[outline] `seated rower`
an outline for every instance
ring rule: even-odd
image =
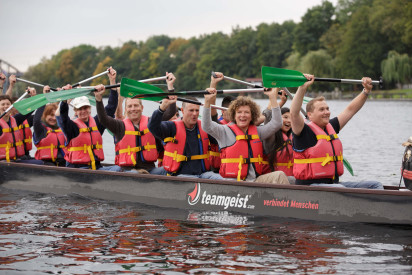
[[[42,162],[32,159],[27,159],[25,153],[25,148],[24,139],[21,126],[27,118],[33,114],[30,113],[26,115],[16,114],[15,116],[11,116],[11,112],[9,110],[0,120],[0,160],[9,162],[11,161],[28,163],[35,164],[42,164]],[[2,114],[11,106],[12,102],[9,96],[5,95],[0,95],[0,114]]]
[[[306,106],[306,110],[308,118],[308,122],[300,115],[300,111],[305,93],[308,87],[313,84],[315,77],[312,75],[304,75],[309,80],[299,87],[292,101],[290,110],[293,139],[294,161],[293,173],[296,180],[296,184],[301,185],[336,187],[364,188],[375,189],[383,189],[382,184],[374,181],[354,182],[339,182],[339,177],[344,173],[343,160],[343,150],[341,141],[337,135],[341,130],[358,111],[362,108],[373,88],[371,79],[367,77],[362,78],[363,91],[349,103],[349,104],[337,117],[330,119],[330,114],[329,107],[323,97],[318,97],[311,100]]]
[[[127,116],[122,120],[112,118],[107,115],[104,109],[102,101],[102,93],[104,93],[104,89],[103,85],[96,86],[97,92],[95,92],[96,103],[96,107],[100,123],[113,133],[115,140],[115,149],[116,151],[115,164],[122,167],[125,171],[136,171],[141,173],[162,174],[166,174],[164,169],[154,167],[157,160],[158,160],[159,152],[164,151],[160,140],[155,139],[147,127],[150,118],[146,116],[142,115],[143,109],[142,99],[126,98],[125,115]],[[173,84],[176,79],[172,73],[166,73],[166,80],[169,90],[173,90]],[[177,112],[175,103],[165,114],[162,120],[168,120]]]
[[[264,154],[264,144],[281,126],[281,120],[280,112],[277,101],[277,89],[272,89],[265,92],[269,97],[272,104],[272,118],[271,122],[263,126],[255,126],[254,122],[257,120],[260,114],[259,106],[248,97],[239,96],[236,100],[232,102],[228,110],[232,124],[221,125],[211,120],[210,109],[210,103],[216,98],[216,89],[208,88],[209,94],[205,95],[205,104],[202,119],[204,130],[216,139],[221,149],[221,166],[219,172],[222,177],[235,179],[239,181],[243,180],[281,184],[288,184],[287,178],[283,172],[275,172],[265,175],[269,170],[269,166]]]
[[[74,99],[70,103],[73,107],[76,116],[75,120],[71,120],[68,114],[69,110],[67,101],[61,101],[59,108],[56,112],[56,118],[59,126],[62,130],[66,138],[67,153],[65,157],[67,167],[80,168],[98,170],[121,171],[120,166],[102,166],[100,162],[104,160],[104,156],[102,142],[102,135],[106,127],[101,124],[97,116],[91,117],[91,104],[86,96],[82,96]],[[113,118],[117,105],[118,93],[116,89],[111,89],[107,106],[105,107],[106,113]],[[111,85],[115,84],[116,71],[110,67],[108,73]],[[71,85],[67,85],[62,89],[71,89]]]
[[[199,105],[185,102],[182,105],[182,119],[173,121],[162,121],[162,117],[165,111],[170,105],[175,103],[177,98],[173,95],[168,98],[163,100],[158,110],[154,111],[148,126],[151,133],[156,137],[162,140],[167,144],[164,147],[163,169],[170,175],[214,179],[223,179],[219,174],[210,171],[209,150],[209,137],[202,129],[200,121],[198,120],[199,114]]]
[[[290,116],[290,110],[286,107],[281,108],[282,119],[283,121],[281,129],[277,131],[274,137],[274,143],[268,157],[270,167],[272,171],[283,171],[287,175],[290,182],[293,181],[294,183],[293,170],[293,164],[294,162],[292,144],[292,134]]]
[[[28,160],[33,159],[30,154],[30,150],[31,151],[33,146],[32,139],[32,133],[31,128],[33,125],[33,116],[31,112],[31,115],[27,117],[27,118],[19,127],[22,133],[23,137],[24,147],[25,151],[25,155],[21,157],[21,160]],[[9,84],[10,84],[6,92],[6,96],[7,95],[12,99],[12,103],[14,103],[18,98],[12,96],[13,92],[13,89],[17,81],[17,77],[13,74],[9,76]],[[35,88],[29,87],[27,87],[27,91],[28,91],[30,96],[35,96],[36,92]],[[12,116],[14,116],[19,113],[15,108],[11,108],[13,109],[10,111]]]
[[[35,159],[43,161],[45,165],[65,166],[66,162],[64,157],[67,152],[65,144],[66,144],[66,139],[61,129],[58,127],[55,113],[57,109],[57,104],[49,104],[38,108],[34,116],[33,123],[34,136],[33,137],[34,143],[37,148],[35,155]],[[47,84],[43,89],[43,93],[50,92],[50,88]]]

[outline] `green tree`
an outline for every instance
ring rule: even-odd
[[[320,48],[320,44],[319,40],[324,33],[328,30],[333,23],[332,17],[334,14],[334,9],[333,4],[327,1],[323,1],[320,6],[316,6],[308,10],[302,18],[302,22],[298,24],[296,28],[294,34],[295,39],[294,44],[294,49],[303,55],[312,50],[317,50]]]
[[[406,54],[400,54],[395,51],[390,51],[387,59],[383,60],[381,65],[383,77],[386,83],[395,82],[399,89],[401,88],[401,84],[410,83],[412,75],[412,61],[410,57]]]
[[[252,67],[255,71],[254,75],[256,76],[260,75],[260,70],[262,66],[281,67],[286,67],[286,59],[292,52],[292,47],[294,38],[293,34],[296,24],[292,21],[286,21],[281,25],[273,23],[269,25],[264,23],[259,25],[257,28],[257,39],[256,43],[257,47],[257,54]]]
[[[347,78],[358,78],[364,76],[369,76],[375,78],[379,77],[380,73],[380,63],[385,52],[385,42],[381,42],[381,37],[378,33],[371,31],[369,16],[371,13],[371,7],[363,6],[353,14],[352,18],[345,27],[344,33],[342,37],[342,45],[337,49],[336,64],[336,71]]]

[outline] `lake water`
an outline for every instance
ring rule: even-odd
[[[193,274],[317,274],[343,273],[348,274],[412,274],[412,226],[402,226],[338,223],[324,223],[286,219],[254,217],[226,212],[199,212],[164,209],[131,203],[94,200],[76,195],[62,196],[13,191],[0,187],[0,274],[116,274],[120,273]],[[344,154],[353,167],[356,176],[352,176],[346,171],[341,180],[351,181],[374,179],[388,185],[399,185],[401,160],[404,149],[401,145],[412,133],[412,102],[388,102],[368,101],[361,111],[345,127],[340,134],[344,147]],[[106,161],[112,162],[114,158],[111,135],[104,133]],[[334,117],[346,107],[348,101],[328,101]],[[144,115],[149,115],[157,105],[145,103]],[[266,101],[258,100],[262,107],[266,105]]]

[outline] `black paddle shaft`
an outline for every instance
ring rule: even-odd
[[[339,83],[356,84],[362,84],[362,80],[347,79],[329,78],[319,78],[315,77],[315,81],[322,82],[332,82]],[[384,87],[383,86],[383,79],[381,76],[379,80],[373,80],[372,83],[374,85],[379,85],[380,88]]]

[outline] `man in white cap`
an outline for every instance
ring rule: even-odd
[[[67,141],[66,145],[68,152],[65,156],[67,167],[81,168],[99,170],[122,171],[119,166],[103,166],[99,163],[104,160],[104,155],[102,145],[102,135],[106,127],[99,122],[97,115],[94,117],[91,116],[91,104],[86,96],[82,96],[74,99],[70,103],[73,107],[76,118],[72,121],[68,114],[69,109],[66,101],[60,102],[60,113],[56,117],[59,125],[66,137]],[[104,109],[109,116],[113,117],[117,107],[118,95],[116,88],[111,90],[107,106]],[[116,71],[110,67],[109,76],[110,84],[115,84]],[[62,89],[71,89],[71,85],[67,85]]]

